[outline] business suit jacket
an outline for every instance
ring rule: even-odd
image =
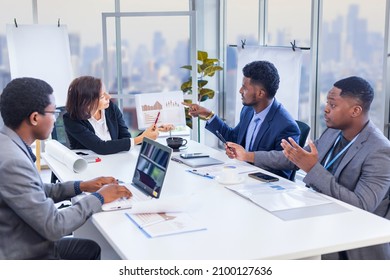
[[[296,141],[299,142],[300,130],[295,121],[283,106],[275,99],[254,140],[252,151],[259,151],[282,150],[281,144],[281,140],[291,137]],[[254,112],[253,108],[249,106],[244,106],[241,111],[240,116],[240,122],[233,128],[230,127],[217,116],[208,124],[206,125],[206,129],[215,134],[217,129],[224,137],[228,141],[233,142],[245,147],[246,133],[253,116]],[[265,168],[268,170],[276,174],[289,179],[292,170],[285,169]]]
[[[389,218],[387,212],[389,204],[390,170],[390,142],[370,121],[361,132],[355,141],[346,152],[334,174],[334,175],[329,172],[320,164],[323,160],[333,145],[340,131],[328,128],[315,143],[318,150],[318,163],[308,172],[303,180],[307,185],[318,191],[335,198],[383,217]],[[346,251],[348,259],[390,259],[390,248],[388,243],[385,244]],[[295,166],[284,156],[282,152],[271,152],[269,153],[259,152],[255,154],[255,165],[260,167],[289,168],[295,168]],[[338,257],[334,255],[324,256],[329,258]],[[310,150],[309,145],[305,149]]]
[[[118,152],[130,150],[131,143],[130,140],[131,135],[126,125],[121,112],[115,103],[110,102],[109,107],[105,111],[106,122],[112,141],[104,141],[97,136],[94,129],[88,120],[75,120],[70,118],[69,113],[65,113],[63,117],[65,129],[69,139],[71,149],[86,149],[94,151],[96,153],[105,155],[108,154],[113,154]]]
[[[51,184],[43,183],[33,161],[30,156],[25,145],[19,136],[12,130],[5,126],[0,130],[0,145],[2,149],[0,160],[0,259],[52,259],[58,258],[55,251],[54,242],[62,237],[71,233],[80,226],[93,214],[101,210],[101,202],[94,195],[88,195],[72,206],[58,211],[54,203],[67,199],[75,196],[74,182]]]

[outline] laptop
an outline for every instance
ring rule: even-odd
[[[169,162],[172,154],[172,149],[146,137],[143,140],[139,155],[137,161],[132,181],[132,183],[124,185],[132,192],[133,196],[129,199],[122,198],[102,205],[102,211],[108,211],[131,208],[139,202],[150,200],[154,198],[157,199],[160,197]]]

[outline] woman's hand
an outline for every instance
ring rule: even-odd
[[[153,140],[156,140],[159,134],[159,132],[157,126],[153,124],[153,125],[149,127],[140,135],[134,138],[134,142],[136,145],[140,144],[143,140],[144,137],[147,137]]]

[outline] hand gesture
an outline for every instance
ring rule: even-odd
[[[172,124],[162,124],[162,125],[158,127],[158,130],[161,132],[167,132],[175,129],[175,126]]]
[[[119,198],[129,198],[133,195],[132,194],[126,187],[118,184],[109,184],[105,185],[96,192],[100,193],[103,197],[104,199],[104,203],[108,203],[113,201]]]
[[[142,138],[147,137],[154,140],[158,138],[159,132],[156,126],[157,125],[153,125],[149,127],[141,134]]]
[[[247,161],[247,153],[245,149],[241,146],[235,143],[231,142],[227,142],[225,145],[225,151],[228,157],[232,159],[235,158],[242,161]]]
[[[284,155],[292,162],[301,169],[306,172],[309,172],[318,161],[318,152],[313,142],[309,139],[308,143],[311,151],[309,152],[300,147],[290,136],[287,140],[283,139],[281,143],[283,150]]]
[[[190,116],[194,117],[198,117],[198,116],[202,117],[206,117],[210,115],[212,111],[209,110],[197,104],[193,104],[184,102],[182,102],[183,105],[188,107],[189,108],[188,112]]]
[[[100,189],[103,185],[110,184],[117,184],[117,182],[115,178],[113,177],[106,177],[100,176],[102,177],[97,177],[97,178],[86,181],[84,181],[80,183],[80,187],[81,191],[90,192],[94,192]]]

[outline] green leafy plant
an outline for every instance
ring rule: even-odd
[[[197,80],[198,88],[198,101],[200,102],[204,101],[208,99],[212,99],[215,95],[215,90],[205,87],[208,83],[207,77],[213,77],[216,72],[223,70],[223,67],[219,66],[220,61],[215,58],[209,58],[207,51],[197,51],[197,58],[198,62],[197,64],[198,82]],[[192,77],[190,74],[188,80],[182,83],[181,89],[183,93],[192,94]],[[188,109],[186,109],[186,122],[188,127],[192,128],[192,119],[188,113]],[[186,69],[192,71],[192,65],[185,65],[180,68]],[[191,100],[184,100],[187,102],[191,103]]]
[[[215,95],[215,91],[209,88],[204,87],[208,84],[206,77],[213,77],[217,71],[224,70],[219,64],[219,60],[215,58],[208,58],[208,53],[204,51],[197,51],[197,59],[200,63],[197,64],[198,82],[198,101],[204,101],[208,99],[212,99]],[[181,89],[183,93],[187,93],[192,94],[192,76],[190,75],[187,81],[186,81],[181,85]],[[190,71],[192,71],[192,65],[186,65],[181,67]]]

